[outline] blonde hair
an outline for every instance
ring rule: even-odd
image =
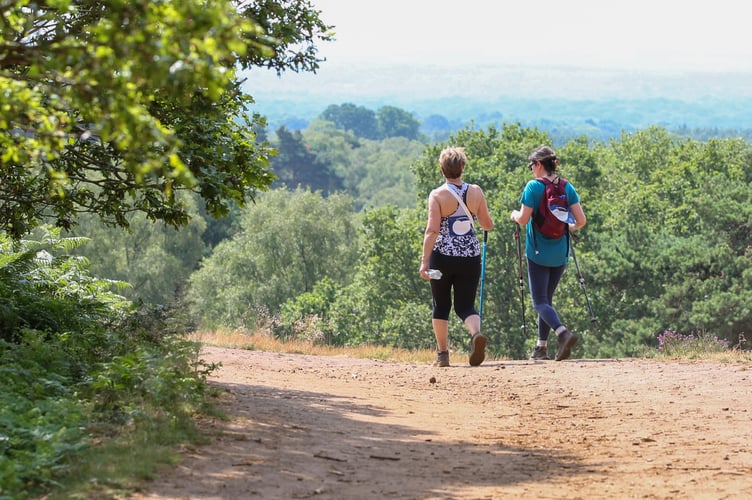
[[[447,179],[454,179],[459,178],[462,174],[467,161],[467,157],[465,153],[465,148],[450,146],[441,151],[439,158],[439,162],[442,173]]]

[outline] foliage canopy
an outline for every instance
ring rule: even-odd
[[[268,168],[269,147],[256,143],[253,125],[263,125],[263,119],[244,110],[252,98],[242,93],[235,68],[259,67],[297,71],[318,69],[315,42],[329,40],[328,28],[306,0],[269,0],[236,4],[227,0],[136,1],[117,2],[58,0],[42,3],[14,0],[3,3],[0,26],[3,41],[0,45],[0,151],[0,228],[18,238],[44,218],[51,215],[60,227],[72,227],[79,212],[93,212],[111,224],[128,226],[127,213],[142,210],[149,218],[177,226],[185,224],[189,216],[176,191],[189,189],[199,193],[212,215],[225,214],[231,201],[241,204],[271,184],[273,177]]]

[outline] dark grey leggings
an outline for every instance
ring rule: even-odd
[[[540,265],[528,259],[528,280],[533,306],[539,316],[538,321],[538,339],[543,340],[547,340],[551,329],[556,330],[562,323],[557,312],[552,304],[554,293],[563,274],[567,266],[549,267]]]
[[[481,274],[481,257],[461,257],[447,256],[434,251],[429,260],[431,269],[439,269],[442,273],[442,278],[438,280],[431,280],[431,288],[433,299],[433,319],[448,320],[452,305],[452,289],[454,292],[454,311],[464,321],[467,317],[478,314],[475,305],[476,294]]]

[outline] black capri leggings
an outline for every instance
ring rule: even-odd
[[[430,268],[441,270],[442,278],[438,280],[430,280],[433,302],[433,319],[449,320],[452,303],[452,289],[454,289],[454,311],[464,321],[467,317],[478,314],[475,305],[476,293],[481,273],[481,256],[465,257],[447,256],[434,251],[430,258]]]

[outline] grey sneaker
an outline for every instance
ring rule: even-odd
[[[555,359],[557,361],[566,360],[570,355],[571,350],[577,342],[577,337],[572,334],[566,329],[558,336],[558,348]]]
[[[541,346],[536,346],[530,357],[531,360],[548,360],[550,359],[547,354],[547,347]]]
[[[437,358],[433,365],[434,366],[442,367],[446,367],[450,366],[449,359],[449,351],[437,351]]]
[[[485,357],[485,347],[487,339],[482,333],[477,333],[472,336],[471,345],[471,349],[469,357],[469,364],[472,366],[478,366],[484,361]]]

